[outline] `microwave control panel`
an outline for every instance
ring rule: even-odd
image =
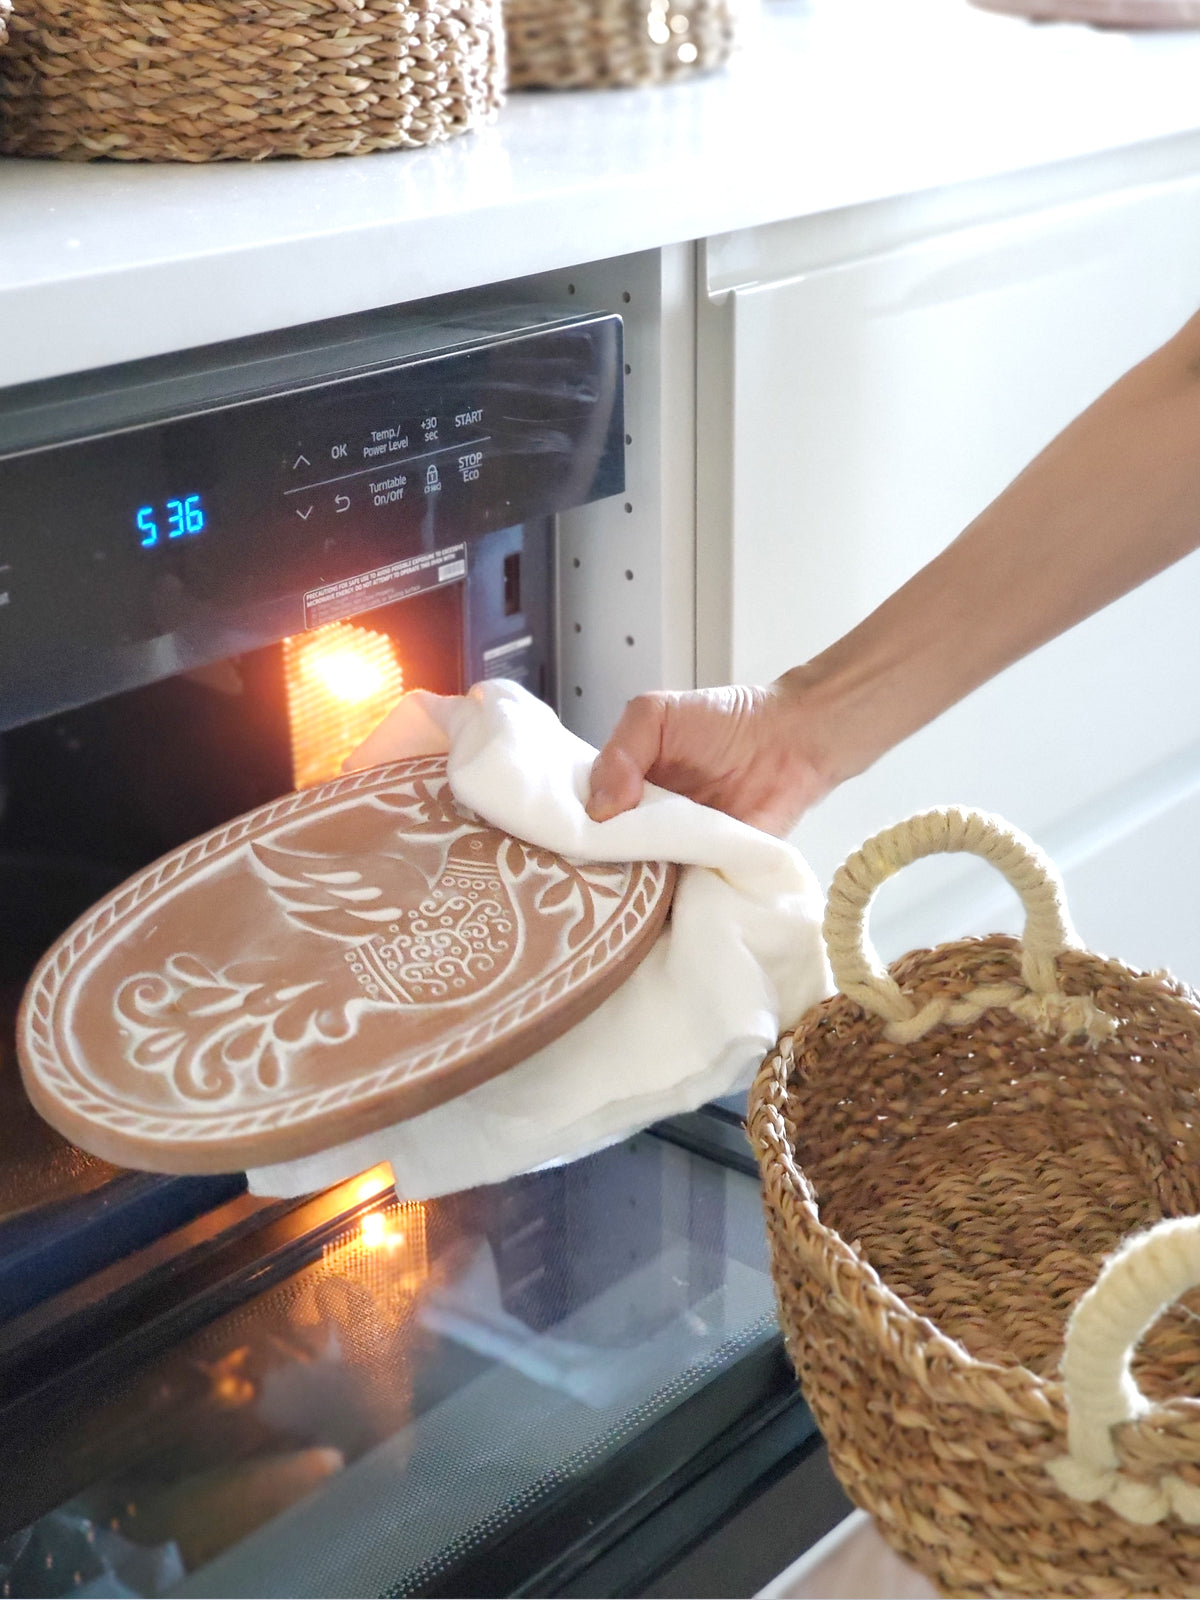
[[[565,316],[526,308],[421,322],[387,312],[0,394],[0,728],[217,658],[468,576],[472,539],[623,490],[622,327],[615,315]]]

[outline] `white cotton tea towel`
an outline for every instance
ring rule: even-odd
[[[670,918],[649,953],[620,987],[575,1027],[503,1074],[421,1115],[309,1157],[257,1169],[247,1176],[255,1195],[292,1196],[325,1187],[387,1160],[401,1199],[416,1200],[487,1184],[615,1142],[654,1122],[745,1087],[781,1031],[832,990],[820,930],[824,902],[814,874],[794,848],[726,815],[649,784],[637,809],[599,824],[585,813],[594,749],[568,731],[549,708],[512,682],[493,680],[476,685],[465,697],[409,693],[346,764],[354,769],[411,757],[447,753],[449,783],[457,801],[497,828],[576,860],[670,860],[681,865]]]

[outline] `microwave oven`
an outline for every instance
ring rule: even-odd
[[[364,315],[0,392],[0,1420],[8,1461],[0,1486],[0,1595],[637,1592],[785,1469],[812,1473],[818,1441],[779,1348],[754,1175],[734,1114],[717,1107],[576,1163],[422,1206],[397,1203],[384,1167],[298,1201],[253,1199],[241,1174],[184,1179],[118,1170],[59,1139],[27,1106],[16,1068],[12,1027],[23,982],[46,946],[103,893],[172,847],[261,803],[328,777],[406,689],[454,693],[489,675],[514,678],[556,707],[560,697],[559,515],[624,490],[626,364],[621,317],[558,306],[444,303]],[[812,1533],[845,1508],[821,1471],[806,1491]]]
[[[281,794],[337,776],[344,759],[408,688],[457,693],[486,676],[513,677],[551,703],[556,698],[554,514],[623,488],[621,319],[490,308],[449,321],[382,314],[8,392],[0,404],[0,974],[5,989],[6,1113],[0,1125],[0,1308],[12,1315],[227,1191],[229,1183],[142,1182],[117,1224],[109,1180],[121,1177],[52,1137],[26,1107],[11,1066],[13,1005],[33,959],[104,891],[177,845]],[[18,1213],[25,1248],[4,1260],[4,1213]],[[33,1209],[48,1206],[56,1219],[39,1254]],[[99,1204],[106,1214],[102,1233],[82,1225]]]

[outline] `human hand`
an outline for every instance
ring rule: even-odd
[[[778,836],[788,835],[802,814],[833,788],[835,780],[825,775],[817,749],[816,722],[806,717],[803,696],[785,679],[766,687],[734,686],[693,691],[648,693],[631,700],[593,765],[588,815],[602,822],[637,805],[646,779]]]

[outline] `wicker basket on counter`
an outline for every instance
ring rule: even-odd
[[[741,0],[505,0],[509,85],[512,89],[625,87],[666,82],[720,66],[730,57],[738,35]]]
[[[475,127],[491,117],[501,102],[503,87],[503,24],[498,0],[17,0],[9,20],[9,44],[0,56],[0,152],[13,155],[172,161],[253,160],[276,156],[320,157],[428,144]]]
[[[993,817],[955,810],[927,813],[874,838],[838,872],[831,889],[825,932],[839,993],[808,1013],[762,1064],[751,1095],[749,1126],[761,1167],[779,1309],[789,1351],[842,1483],[894,1547],[952,1595],[1176,1596],[1200,1593],[1200,1308],[1188,1291],[1200,1281],[1200,1017],[1195,994],[1162,973],[1143,973],[1081,949],[1069,925],[1056,871],[1031,843]],[[974,851],[1000,868],[1021,893],[1027,918],[1021,943],[999,934],[910,953],[885,972],[865,938],[864,915],[877,886],[910,861],[942,851]]]

